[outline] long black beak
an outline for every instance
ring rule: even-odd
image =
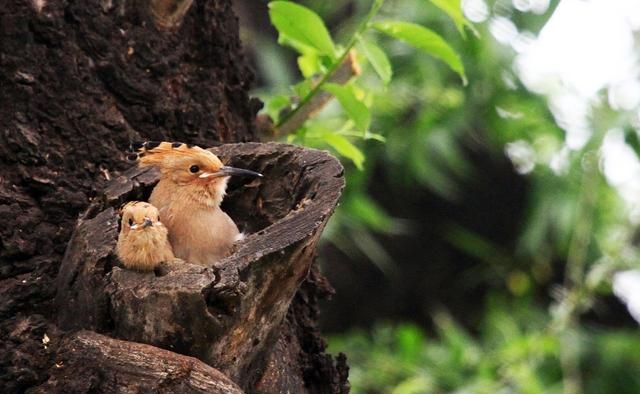
[[[260,173],[249,170],[232,167],[226,166],[224,166],[218,171],[224,173],[225,175],[236,176],[262,177],[264,176]]]
[[[249,170],[232,167],[226,166],[222,166],[217,172],[213,173],[204,173],[199,176],[202,178],[213,177],[236,176],[263,177],[263,175],[257,172]]]
[[[153,225],[153,223],[149,218],[145,218],[142,224],[142,228],[145,228]]]

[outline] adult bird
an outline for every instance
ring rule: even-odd
[[[183,259],[191,263],[208,266],[228,255],[234,243],[243,237],[235,223],[220,207],[225,194],[229,177],[234,175],[262,177],[258,172],[225,166],[215,154],[202,148],[181,143],[147,141],[138,147],[137,152],[140,167],[154,166],[160,169],[160,180],[153,190],[149,202],[157,207],[169,232],[169,239],[176,257]]]

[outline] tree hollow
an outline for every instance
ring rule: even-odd
[[[343,168],[337,160],[325,152],[282,144],[243,143],[222,145],[211,149],[225,164],[261,172],[264,179],[231,179],[223,208],[247,235],[231,255],[209,268],[178,261],[169,262],[156,272],[142,273],[124,269],[114,253],[119,226],[117,208],[126,201],[147,199],[158,178],[158,172],[152,169],[133,168],[111,182],[100,197],[95,199],[80,219],[65,254],[58,278],[56,302],[59,308],[59,323],[62,328],[72,330],[87,329],[120,339],[149,344],[197,358],[214,367],[245,388],[257,381],[264,370],[266,361],[278,338],[279,330],[294,295],[310,270],[320,234],[337,203],[344,185]]]

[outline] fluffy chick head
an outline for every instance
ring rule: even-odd
[[[172,260],[174,256],[168,240],[168,233],[166,228],[160,221],[158,210],[152,205],[146,202],[135,201],[125,204],[121,209],[121,229],[118,240],[117,253],[120,259],[127,268],[142,270],[151,270],[164,261]]]
[[[147,141],[135,147],[138,162],[141,167],[152,166],[159,168],[161,175],[161,182],[170,182],[181,189],[181,196],[189,200],[211,206],[219,206],[225,193],[229,177],[235,175],[245,176],[262,177],[258,172],[225,166],[215,154],[199,147],[177,142],[161,142]]]

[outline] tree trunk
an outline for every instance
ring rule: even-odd
[[[264,317],[279,325],[262,333],[260,324],[249,324],[245,314],[226,327],[248,330],[248,337],[261,342],[254,352],[243,342],[238,343],[242,359],[226,359],[222,348],[189,347],[175,338],[154,342],[145,337],[124,335],[107,309],[95,313],[107,318],[99,324],[87,324],[80,305],[70,317],[64,285],[57,296],[62,308],[54,300],[61,262],[79,215],[91,204],[93,208],[84,214],[85,221],[100,216],[104,195],[108,196],[128,168],[123,149],[133,140],[175,140],[207,146],[255,140],[254,117],[260,104],[247,96],[252,77],[241,54],[237,23],[229,0],[136,0],[8,0],[0,9],[0,218],[0,382],[1,392],[111,392],[135,376],[148,376],[135,382],[141,391],[188,392],[215,392],[214,387],[232,387],[231,380],[248,392],[347,392],[345,357],[340,357],[337,364],[326,354],[316,328],[317,299],[330,293],[330,287],[313,267],[289,304],[293,292],[275,292],[275,299],[264,298],[253,270],[247,269],[235,284],[246,282],[242,294],[256,294],[255,301],[214,286],[207,299],[209,307],[219,307],[227,317],[262,302]],[[243,225],[250,231],[260,230],[284,217],[268,201],[260,207],[266,213]],[[298,261],[312,261],[313,250],[294,249],[301,239],[284,248],[290,267],[304,267]],[[239,210],[253,209],[248,199],[225,207],[235,219]],[[114,268],[110,278],[120,275],[118,285],[135,279],[131,273]],[[147,341],[168,350],[110,338],[115,336],[133,341]],[[222,330],[216,334],[220,345],[233,340]],[[93,234],[108,239],[114,227]],[[99,330],[104,336],[88,331],[74,332],[78,327]],[[118,196],[139,197],[145,190]],[[129,299],[117,298],[125,311]],[[255,252],[270,246],[257,242]],[[241,152],[243,145],[236,145],[229,152]],[[206,282],[207,272],[197,278]]]

